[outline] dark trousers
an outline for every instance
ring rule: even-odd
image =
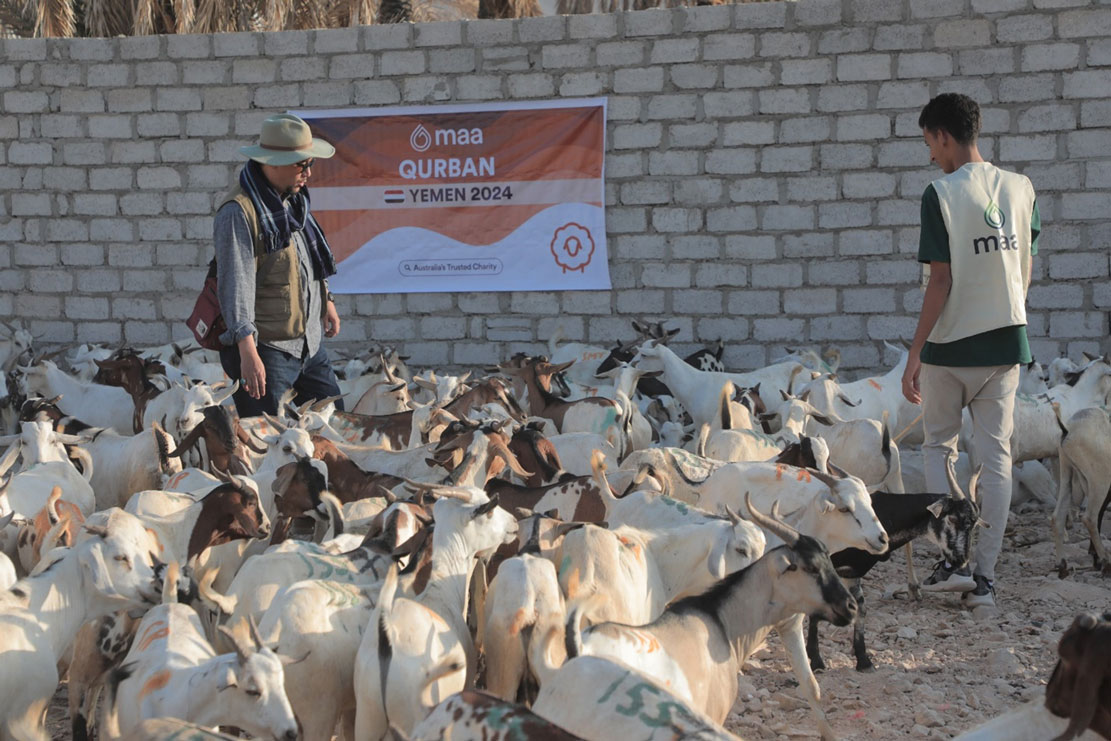
[[[299,405],[310,400],[316,400],[341,394],[326,348],[321,346],[316,354],[310,357],[300,358],[261,344],[257,349],[266,371],[266,394],[258,399],[252,398],[241,386],[233,398],[240,417],[258,416],[264,413],[277,414],[278,399],[290,388],[295,390],[294,404]],[[236,346],[222,348],[220,354],[221,364],[225,372],[233,382],[241,379],[239,350]],[[343,400],[339,399],[335,403],[337,409],[344,410]]]

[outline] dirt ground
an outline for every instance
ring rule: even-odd
[[[960,604],[959,595],[924,594],[920,604],[889,593],[905,585],[905,559],[901,553],[874,569],[865,581],[868,643],[877,670],[870,673],[857,673],[851,650],[851,630],[823,624],[821,647],[828,669],[818,675],[829,720],[840,739],[864,741],[910,737],[948,739],[1042,693],[1055,663],[1058,638],[1079,611],[1111,609],[1111,581],[1092,571],[1082,526],[1074,526],[1067,552],[1075,573],[1064,581],[1057,578],[1047,512],[1037,509],[1011,514],[997,581],[998,617],[977,622]],[[795,685],[786,656],[774,635],[746,666],[736,707],[725,725],[743,738],[782,741],[818,737],[816,726]],[[64,685],[49,710],[48,727],[55,741],[71,741]],[[914,549],[919,578],[927,576],[935,559],[931,547],[923,545]]]
[[[905,596],[887,597],[897,587],[905,587],[906,561],[901,553],[874,569],[865,580],[867,642],[877,669],[870,673],[857,673],[851,649],[851,629],[821,624],[821,650],[828,669],[817,675],[830,723],[840,739],[865,741],[908,737],[949,739],[1029,699],[1040,697],[1056,662],[1056,648],[1060,636],[1079,612],[1111,609],[1111,581],[1092,571],[1083,526],[1074,525],[1067,550],[1073,573],[1066,581],[1057,578],[1047,511],[1036,509],[1011,515],[996,582],[998,617],[975,621],[956,594],[924,594],[919,604]],[[785,654],[775,635],[746,667],[737,704],[725,725],[744,739],[798,739],[819,736],[810,712],[798,692]],[[915,548],[915,562],[920,580],[929,574],[936,557],[930,545]]]

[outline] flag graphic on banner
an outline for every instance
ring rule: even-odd
[[[310,185],[313,213],[326,233],[338,263],[338,273],[328,283],[336,293],[370,293],[460,291],[577,290],[610,289],[605,232],[604,185],[605,98],[571,100],[358,110],[299,111],[315,134],[336,146],[335,158],[318,161]]]

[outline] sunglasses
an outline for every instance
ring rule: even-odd
[[[292,166],[297,167],[302,174],[309,169],[314,166],[315,159],[311,158],[293,164]]]

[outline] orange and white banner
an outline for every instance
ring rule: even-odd
[[[310,188],[312,211],[327,236],[338,263],[338,273],[328,282],[335,293],[573,290],[610,289],[605,233],[604,190],[605,98],[531,102],[296,112],[311,125],[314,135],[336,146],[335,157],[315,163]]]

